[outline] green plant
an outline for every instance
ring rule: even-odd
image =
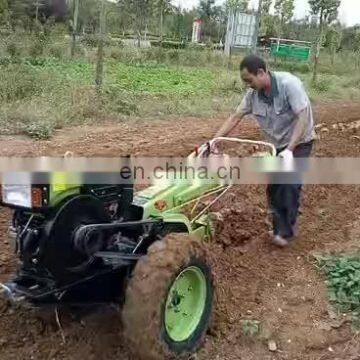
[[[33,44],[30,46],[29,53],[30,56],[35,58],[40,56],[43,55],[45,47],[45,42],[40,39],[36,39]]]
[[[58,46],[54,45],[55,46],[51,46],[48,50],[50,55],[55,58],[58,59],[62,59],[64,55],[65,52],[64,49]]]
[[[134,99],[130,94],[122,91],[117,85],[107,86],[107,87],[103,89],[103,99],[105,103],[106,108],[110,111],[119,114],[130,115],[138,113],[138,108]]]
[[[321,93],[324,93],[329,91],[332,85],[331,79],[328,78],[324,76],[320,78],[315,82],[312,82],[312,85],[311,85],[314,90]]]
[[[21,66],[13,65],[8,67],[6,76],[3,76],[2,80],[0,83],[0,98],[2,102],[16,101],[31,97],[40,94],[42,90],[42,85],[40,81],[37,77],[35,73]]]
[[[327,279],[326,283],[329,291],[329,300],[342,312],[351,312],[353,316],[359,320],[360,306],[360,255],[349,256],[345,255],[343,256],[329,256],[317,257],[317,262],[320,268],[326,273]]]
[[[9,43],[8,43],[6,48],[7,52],[12,58],[19,57],[20,55],[20,50],[16,44],[14,43],[16,42],[11,42]]]
[[[41,140],[45,140],[50,138],[54,130],[54,126],[52,124],[44,122],[35,122],[28,124],[24,124],[22,127],[22,131],[24,134],[36,139]]]
[[[255,336],[259,334],[260,330],[260,322],[255,320],[243,320],[242,322],[241,320],[243,334],[247,336]]]

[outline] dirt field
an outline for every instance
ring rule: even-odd
[[[205,360],[257,360],[288,359],[295,360],[360,359],[360,348],[359,337],[352,329],[347,317],[334,312],[328,304],[324,279],[315,267],[312,254],[327,251],[350,251],[359,248],[360,222],[360,186],[306,186],[302,209],[300,238],[289,249],[279,250],[269,244],[268,228],[265,222],[266,204],[264,186],[243,186],[233,189],[215,210],[223,214],[226,225],[216,243],[212,245],[214,257],[214,269],[217,281],[217,297],[216,320],[208,335],[203,349],[192,359]],[[67,151],[73,151],[76,155],[95,156],[111,156],[131,154],[152,155],[186,155],[198,144],[210,138],[224,119],[196,119],[189,118],[179,121],[139,121],[121,124],[60,130],[52,141],[35,142],[17,137],[0,137],[0,156],[11,156],[62,155]],[[65,343],[57,326],[47,325],[33,313],[8,307],[0,302],[0,359],[131,359],[129,352],[122,340],[120,319],[116,309],[110,308],[83,318],[70,320],[68,314],[60,313]],[[316,122],[324,124],[319,132],[321,139],[316,143],[315,156],[337,156],[356,157],[360,155],[360,128],[356,129],[356,121],[360,121],[360,104],[340,103],[334,104],[324,104],[315,108]],[[15,263],[5,236],[10,213],[0,210],[0,281],[7,279]],[[245,138],[259,139],[259,131],[253,122],[241,124],[234,134]],[[260,333],[255,337],[244,336],[243,320],[255,320],[260,322]],[[275,341],[277,348],[276,352],[270,352],[268,346],[269,339]]]

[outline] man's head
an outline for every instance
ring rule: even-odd
[[[240,65],[240,71],[241,77],[245,84],[254,89],[258,91],[265,89],[269,82],[269,76],[267,72],[267,69],[265,61],[259,57],[254,55],[250,55],[245,57],[242,61]]]

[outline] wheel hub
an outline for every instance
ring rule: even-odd
[[[187,340],[193,334],[200,322],[204,311],[206,301],[207,287],[204,273],[197,267],[193,266],[187,268],[181,272],[175,280],[169,292],[166,304],[165,313],[165,328],[170,338],[174,341],[179,342]]]

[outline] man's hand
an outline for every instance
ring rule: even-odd
[[[218,155],[221,153],[216,142],[215,141],[210,144],[209,142],[205,144],[204,144],[197,149],[199,155],[200,153],[203,157],[207,157],[211,155],[211,154]]]
[[[284,171],[293,171],[294,169],[294,156],[292,151],[287,148],[280,153],[279,152],[278,157],[282,158],[284,167],[283,168]]]

